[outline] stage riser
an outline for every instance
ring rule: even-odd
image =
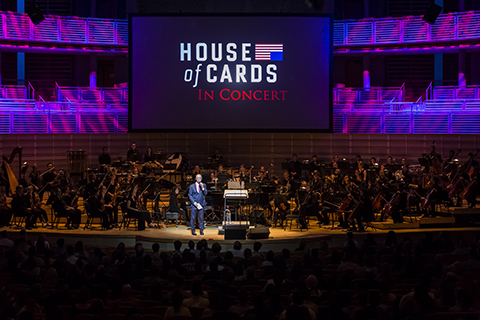
[[[88,158],[87,167],[98,167],[98,155],[104,146],[108,146],[113,160],[120,156],[125,160],[131,142],[136,142],[141,154],[145,151],[147,146],[151,146],[155,152],[161,150],[165,153],[183,152],[189,155],[192,164],[204,164],[213,153],[215,148],[219,149],[225,160],[227,166],[237,166],[243,163],[248,167],[253,164],[257,168],[263,164],[271,172],[269,165],[273,162],[275,174],[282,175],[281,163],[293,153],[297,153],[300,160],[309,159],[315,153],[320,159],[329,160],[335,153],[352,160],[359,153],[365,160],[374,155],[382,164],[388,155],[392,155],[398,161],[404,156],[412,163],[417,163],[417,158],[428,151],[434,139],[438,150],[445,157],[450,149],[462,149],[461,159],[465,158],[467,153],[480,148],[480,139],[478,135],[396,135],[378,134],[366,135],[307,133],[136,133],[134,134],[80,134],[68,135],[64,134],[22,135],[11,134],[7,135],[0,135],[0,153],[9,157],[13,149],[18,146],[23,146],[23,161],[27,161],[30,166],[37,165],[43,172],[48,162],[54,162],[56,169],[69,168],[65,151],[86,150]],[[17,173],[18,161],[13,161],[12,170]]]

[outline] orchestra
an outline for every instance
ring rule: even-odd
[[[159,227],[158,222],[166,211],[177,212],[186,221],[191,233],[195,234],[195,217],[199,216],[200,235],[204,232],[205,222],[214,210],[220,218],[224,213],[222,192],[227,188],[229,181],[240,181],[246,185],[252,199],[242,205],[257,210],[266,210],[264,223],[283,228],[287,215],[296,213],[300,229],[307,229],[310,220],[315,219],[320,228],[338,227],[350,230],[363,231],[369,222],[390,219],[395,223],[402,223],[404,215],[414,212],[426,217],[442,216],[441,206],[461,206],[464,202],[470,207],[475,207],[480,193],[478,181],[480,165],[476,158],[478,152],[469,152],[464,163],[458,160],[461,151],[450,150],[444,162],[433,143],[429,151],[418,158],[418,165],[404,157],[397,163],[391,154],[381,160],[373,156],[365,163],[359,154],[351,162],[336,154],[328,161],[321,160],[315,155],[301,162],[295,153],[282,164],[283,173],[279,176],[273,173],[273,165],[256,167],[242,164],[238,168],[225,166],[229,162],[215,149],[214,155],[208,158],[205,166],[187,163],[182,169],[179,161],[175,170],[164,170],[161,154],[154,154],[152,147],[147,147],[144,155],[139,153],[136,143],[132,143],[125,161],[113,161],[105,146],[98,158],[98,169],[88,169],[73,177],[69,170],[57,170],[50,162],[42,173],[34,165],[25,179],[28,185],[26,194],[20,185],[9,206],[5,200],[1,207],[3,226],[11,215],[26,217],[26,228],[34,228],[38,220],[44,227],[51,227],[45,207],[51,205],[55,213],[68,219],[67,228],[79,228],[82,212],[79,208],[88,206],[90,213],[101,218],[102,227],[108,230],[120,226],[121,214],[127,214],[138,219],[138,230]],[[159,205],[161,193],[169,197],[168,204]],[[122,202],[126,203],[126,212],[119,212]],[[47,201],[43,201],[44,193],[48,193]],[[248,215],[242,219],[252,219]]]

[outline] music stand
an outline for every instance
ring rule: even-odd
[[[432,165],[432,161],[431,159],[419,158],[418,157],[418,161],[420,165],[424,167],[428,167]]]
[[[156,153],[151,155],[154,160],[161,161],[167,160],[168,156],[167,154],[163,153]]]

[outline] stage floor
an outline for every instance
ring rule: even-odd
[[[197,228],[197,236],[191,235],[190,229],[183,224],[176,227],[172,222],[167,229],[161,221],[161,228],[148,228],[143,231],[138,231],[133,228],[125,229],[116,228],[108,230],[101,230],[100,225],[96,224],[92,229],[82,229],[87,217],[83,213],[81,228],[74,230],[65,229],[65,219],[60,223],[58,228],[35,228],[29,232],[31,239],[36,239],[37,234],[44,233],[49,241],[54,242],[57,238],[62,237],[70,243],[81,240],[87,245],[96,246],[116,246],[119,242],[123,242],[128,246],[133,247],[139,241],[146,243],[159,243],[162,250],[169,250],[173,248],[173,241],[179,240],[186,244],[189,240],[197,241],[204,239],[213,242],[219,242],[228,246],[236,240],[225,240],[224,234],[219,234],[218,229],[219,225],[207,225],[204,236],[200,236]],[[356,232],[355,238],[363,239],[365,233],[371,233],[382,239],[391,229],[398,233],[407,234],[415,238],[422,237],[424,232],[438,232],[446,230],[453,233],[460,233],[465,232],[474,234],[480,232],[480,212],[480,208],[469,209],[465,206],[458,208],[441,208],[441,216],[433,218],[427,218],[422,216],[409,218],[405,217],[404,223],[394,223],[390,218],[383,222],[376,222],[372,223],[373,228],[366,228],[365,232]],[[252,244],[256,241],[260,241],[270,249],[287,248],[296,248],[301,238],[313,246],[319,245],[321,241],[327,241],[331,245],[343,245],[347,231],[338,227],[337,221],[332,229],[332,224],[326,226],[317,224],[315,219],[310,219],[309,230],[300,230],[294,221],[291,230],[290,225],[285,229],[278,227],[269,227],[270,233],[268,239],[255,240],[251,239],[242,240],[242,243]],[[14,226],[10,228],[0,228],[0,230],[6,230],[12,233],[18,232],[21,228]],[[47,206],[42,206],[47,212],[50,221],[51,219],[51,208]]]

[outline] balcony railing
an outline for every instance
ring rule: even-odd
[[[480,11],[463,12],[443,14],[438,17],[435,24],[431,25],[423,21],[421,16],[407,16],[395,18],[388,18],[335,21],[334,26],[334,46],[380,45],[395,44],[403,44],[427,42],[438,42],[462,40],[480,39]],[[0,11],[0,39],[44,42],[51,43],[62,43],[126,46],[128,45],[128,22],[124,20],[119,20],[46,15],[44,21],[37,25],[33,24],[27,14]]]

